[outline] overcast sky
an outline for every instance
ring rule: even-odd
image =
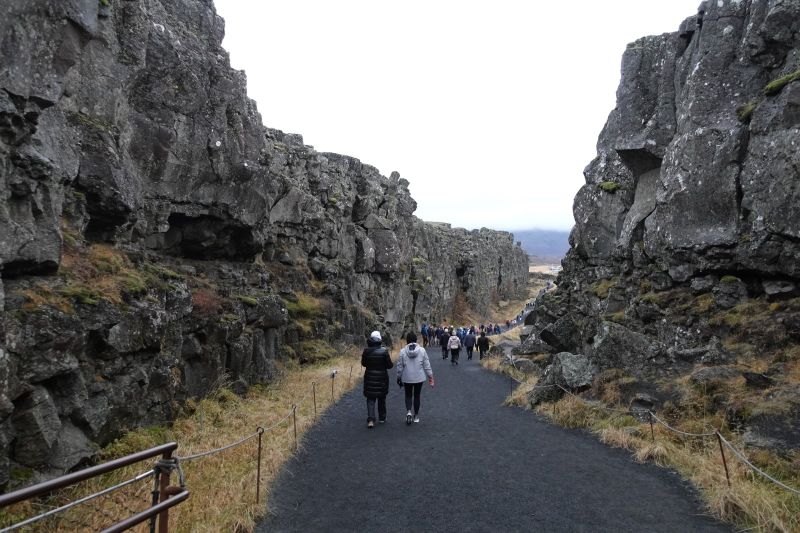
[[[395,170],[410,182],[420,218],[466,227],[570,229],[573,224],[572,199],[583,182],[582,170],[594,156],[597,137],[614,103],[624,45],[642,36],[675,31],[683,19],[695,13],[700,0],[573,0],[569,1],[497,0],[488,1],[414,0],[395,2],[376,0],[215,0],[218,12],[227,20],[224,46],[230,53],[233,67],[247,71],[249,96],[256,100],[266,126],[301,135],[318,151],[343,153],[375,166],[386,176]]]

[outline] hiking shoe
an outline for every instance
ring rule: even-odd
[[[385,418],[383,419],[379,419],[379,423],[381,424],[385,424],[386,423],[386,419]]]
[[[411,412],[408,412],[406,416],[406,424],[409,425],[412,423],[412,416]]]
[[[371,429],[374,428],[374,421],[370,419],[367,423],[367,428]]]
[[[417,415],[415,415],[413,419],[414,424],[415,423],[419,423],[420,421],[419,416]]]

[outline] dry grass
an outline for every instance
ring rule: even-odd
[[[102,451],[102,459],[107,460],[173,440],[179,442],[178,455],[182,456],[222,446],[254,433],[258,426],[268,428],[290,414],[293,403],[297,403],[297,430],[299,440],[315,422],[310,382],[317,381],[317,402],[319,417],[336,400],[359,383],[361,378],[359,359],[354,351],[318,365],[289,365],[275,383],[265,387],[253,387],[243,399],[223,388],[208,398],[187,404],[187,414],[177,419],[171,427],[143,428],[129,433]],[[257,518],[265,513],[270,485],[284,464],[295,453],[292,417],[264,434],[261,479],[262,502],[256,503],[256,438],[236,448],[183,465],[187,487],[192,494],[188,500],[170,511],[171,530],[181,532],[231,531],[241,532],[252,531]],[[84,530],[96,531],[112,522],[147,507],[151,480],[147,479],[113,495],[79,507],[59,520],[38,524],[38,530],[61,532]],[[130,478],[150,468],[152,464],[147,461],[104,477],[86,482],[51,499],[48,503],[63,503]],[[0,525],[5,525],[41,510],[27,502],[0,514]],[[332,399],[330,375],[333,369],[339,369]],[[135,531],[147,530],[143,525]]]
[[[710,511],[714,516],[748,530],[790,533],[800,531],[800,498],[771,484],[752,472],[726,450],[726,455],[731,473],[731,487],[727,483],[716,438],[702,439],[682,437],[657,424],[653,428],[654,440],[651,440],[650,426],[630,416],[609,412],[573,396],[567,396],[558,402],[538,405],[535,412],[564,427],[588,429],[607,445],[630,450],[635,460],[642,462],[653,462],[663,467],[675,469],[699,489]],[[745,454],[757,465],[790,486],[800,487],[800,456],[779,457],[763,450],[746,450]],[[702,409],[697,409],[696,417],[671,421],[673,425],[684,431],[703,432],[723,424],[720,418],[706,416]],[[507,404],[529,408],[527,397],[537,380],[536,376],[528,376],[506,400]],[[491,358],[483,362],[484,367],[492,371],[508,372],[509,368],[500,364],[500,359]],[[727,439],[740,450],[744,450],[744,446],[738,436],[724,432]]]

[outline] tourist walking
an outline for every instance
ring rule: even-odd
[[[479,352],[479,359],[482,360],[487,353],[489,349],[489,340],[486,336],[486,332],[482,331],[479,338],[477,340],[477,345]]]
[[[442,357],[445,361],[448,357],[448,347],[447,347],[450,335],[446,328],[442,328],[442,331],[439,337],[439,341],[442,352]]]
[[[432,388],[434,384],[434,378],[429,358],[425,349],[416,344],[417,338],[413,332],[409,332],[406,337],[407,344],[400,352],[397,363],[397,384],[404,388],[406,411],[406,424],[419,423],[420,399],[422,387],[426,379]]]
[[[449,338],[446,344],[447,348],[450,352],[451,362],[451,366],[458,365],[458,361],[461,347],[461,342],[458,336],[453,333]]]
[[[375,423],[375,407],[376,401],[378,408],[378,419],[380,423],[384,423],[386,419],[386,397],[389,391],[389,381],[388,370],[394,366],[387,349],[382,346],[382,339],[379,331],[373,331],[367,341],[367,346],[362,353],[361,364],[365,367],[363,391],[367,401],[367,428],[373,428]]]
[[[428,323],[423,323],[421,327],[421,333],[423,341],[423,347],[427,347],[428,345],[429,328],[427,324]]]
[[[463,343],[466,350],[468,360],[472,360],[473,355],[473,351],[476,343],[476,337],[473,331],[471,329],[465,336]]]

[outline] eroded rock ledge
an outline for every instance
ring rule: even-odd
[[[685,20],[677,32],[643,38],[629,45],[624,53],[616,106],[599,137],[597,157],[585,169],[586,182],[574,200],[575,227],[557,290],[545,296],[527,321],[529,335],[519,353],[570,352],[587,356],[598,372],[617,370],[640,377],[663,377],[696,370],[699,365],[740,365],[719,373],[716,379],[742,378],[746,365],[764,369],[772,398],[785,402],[774,421],[747,420],[748,427],[764,426],[762,435],[772,434],[786,446],[800,447],[796,438],[783,438],[795,431],[800,419],[800,392],[795,375],[800,349],[800,86],[800,3],[740,0],[704,1],[698,14]],[[742,398],[715,395],[710,404],[725,412],[731,427],[740,427],[748,409]]]
[[[232,69],[222,43],[223,23],[210,0],[13,0],[0,7],[0,409],[0,485],[29,478],[32,472],[60,473],[90,460],[95,450],[128,427],[170,421],[186,398],[202,396],[226,378],[236,390],[272,379],[276,360],[294,358],[306,361],[331,354],[340,342],[360,342],[365,331],[378,326],[393,336],[420,319],[443,319],[460,298],[481,312],[494,300],[523,296],[527,275],[527,259],[510,234],[483,229],[471,232],[418,221],[407,181],[394,174],[387,178],[356,158],[317,152],[299,137],[263,127],[255,103],[247,98],[245,75]]]

